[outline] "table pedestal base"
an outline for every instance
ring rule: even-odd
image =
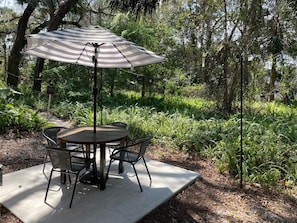
[[[79,180],[80,182],[84,184],[95,185],[99,185],[99,181],[98,177],[96,180],[95,173],[94,175],[93,171],[88,171],[82,175]]]

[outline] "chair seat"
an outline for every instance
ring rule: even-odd
[[[72,155],[71,160],[74,165],[78,164],[79,165],[85,165],[86,159],[82,156],[84,155],[79,156],[81,155]]]
[[[66,147],[66,149],[71,150],[78,150],[79,149],[80,150],[82,146],[77,144],[67,144]],[[59,144],[58,147],[60,146]]]
[[[86,168],[85,163],[86,162],[75,162],[72,158],[72,169],[71,171],[75,172],[79,172]],[[83,160],[78,160],[81,161]]]
[[[129,162],[134,162],[138,161],[139,155],[138,153],[130,151],[124,150],[120,150],[110,156],[111,159],[115,160],[119,160]]]
[[[109,147],[120,146],[121,142],[120,141],[116,141],[114,142],[106,143],[106,146]]]

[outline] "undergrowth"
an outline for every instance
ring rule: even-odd
[[[97,125],[109,123],[115,121],[122,121],[128,124],[131,137],[142,136],[148,134],[154,135],[153,143],[160,144],[172,149],[186,150],[197,155],[209,157],[215,162],[220,172],[228,172],[238,179],[240,172],[240,115],[236,113],[225,116],[216,111],[215,103],[198,98],[193,98],[178,96],[163,96],[157,95],[150,97],[143,98],[135,92],[120,92],[112,97],[105,97],[102,111],[98,103],[97,120]],[[273,186],[296,189],[297,179],[297,134],[296,130],[297,116],[295,107],[274,103],[253,103],[246,108],[243,117],[243,133],[242,137],[243,161],[243,177],[246,182],[255,182],[268,187]],[[1,130],[5,132],[8,128],[27,129],[40,129],[44,123],[38,117],[37,112],[25,105],[24,100],[15,100],[1,99],[1,116],[0,120]],[[69,119],[80,126],[93,126],[93,106],[92,99],[86,102],[66,100],[59,101],[59,97],[55,97],[50,111],[59,117]],[[38,100],[34,101],[29,97],[33,108],[35,102],[38,108],[47,105]]]

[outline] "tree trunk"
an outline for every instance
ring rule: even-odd
[[[41,84],[42,82],[41,77],[41,73],[43,69],[44,61],[44,59],[39,58],[38,57],[35,65],[34,76],[34,80],[32,90],[39,91],[41,91]]]
[[[276,65],[276,55],[273,55],[272,62],[272,66],[270,75],[269,92],[269,101],[274,101],[275,98],[274,93],[275,95],[275,84],[277,76]]]
[[[145,78],[146,77],[142,76],[142,81],[141,79],[142,83],[141,94],[142,99],[143,98],[145,97]]]
[[[114,95],[114,79],[113,79],[110,85],[110,97],[113,97]]]
[[[224,14],[225,12],[224,18],[224,30],[225,28],[224,35],[224,39],[223,58],[223,88],[224,86],[223,101],[222,108],[227,112],[231,112],[232,108],[232,105],[229,100],[230,100],[229,94],[232,94],[231,90],[228,89],[229,83],[228,85],[229,67],[228,57],[229,55],[229,50],[228,33],[228,29],[227,20],[228,22],[227,15],[227,4],[225,0],[224,2]]]
[[[52,16],[49,22],[48,27],[48,31],[53,31],[57,29],[62,23],[62,21],[66,14],[77,4],[78,0],[67,0],[69,1],[64,1],[60,6],[56,12],[54,16]],[[36,64],[34,74],[34,81],[32,89],[37,91],[41,91],[41,88],[42,78],[41,74],[43,70],[44,59],[40,58],[38,58],[36,62]]]
[[[232,94],[231,89],[230,91],[228,81],[229,71],[228,54],[228,47],[226,43],[223,50],[223,61],[224,59],[223,66],[223,85],[224,89],[223,98],[223,102],[222,107],[224,111],[229,112],[232,110],[232,103],[230,103],[230,95],[228,94]]]
[[[110,97],[113,97],[114,95],[115,80],[115,74],[109,75],[110,77],[109,86],[110,84],[110,92],[109,90],[110,94]],[[114,72],[118,72],[118,68],[117,70]]]
[[[12,49],[8,58],[7,71],[8,74],[7,79],[7,85],[9,86],[13,86],[17,87],[19,83],[19,65],[21,61],[22,57],[21,51],[24,47],[26,43],[25,40],[25,32],[27,27],[28,21],[35,8],[35,6],[28,4],[23,14],[18,23],[17,30],[16,38],[12,47]]]

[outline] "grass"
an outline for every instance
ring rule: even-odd
[[[238,113],[227,115],[216,111],[215,103],[198,98],[192,98],[181,96],[167,96],[155,95],[151,97],[141,98],[140,94],[133,92],[119,92],[113,97],[104,96],[104,104],[101,115],[100,108],[97,113],[97,125],[100,125],[101,118],[103,124],[115,121],[122,121],[127,123],[132,137],[150,134],[154,136],[153,142],[175,150],[180,149],[187,150],[201,156],[211,157],[221,172],[227,171],[236,177],[240,174],[239,152],[240,148],[240,117]],[[297,134],[296,130],[297,114],[295,107],[274,103],[254,103],[245,107],[243,121],[243,175],[245,181],[259,183],[266,186],[275,186],[291,188],[296,188],[297,178]],[[51,110],[55,115],[72,120],[81,126],[93,126],[93,120],[92,99],[79,101],[69,99],[60,101],[57,96],[53,101]],[[29,96],[32,108],[36,104],[38,108],[46,105],[44,98],[40,97],[36,101],[32,100],[33,96]],[[86,99],[84,94],[82,97]]]

